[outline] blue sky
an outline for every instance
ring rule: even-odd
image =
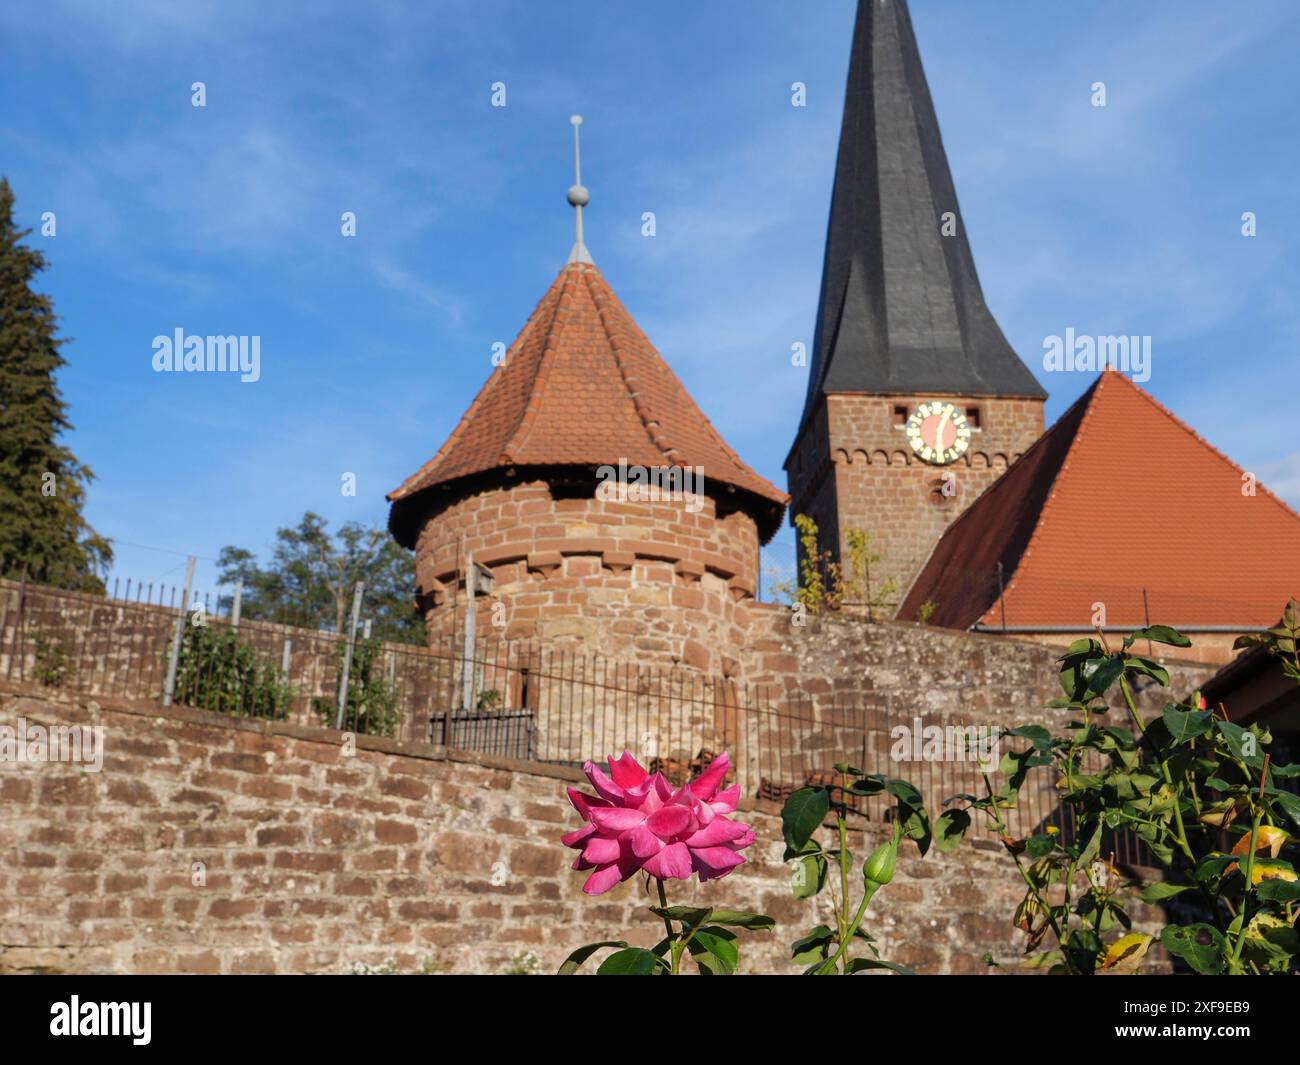
[[[749,462],[779,485],[807,374],[789,364],[792,343],[810,344],[854,5],[850,0],[571,3],[269,4],[129,0],[111,5],[54,1],[0,7],[0,164],[15,190],[19,223],[38,229],[42,212],[57,213],[57,237],[32,236],[52,263],[42,280],[70,337],[61,384],[72,411],[71,446],[96,473],[87,515],[117,546],[116,576],[178,582],[184,552],[210,559],[228,542],[265,552],[276,530],[312,508],[333,521],[384,522],[384,494],[434,453],[491,369],[492,344],[510,342],[564,261],[572,240],[570,112],[582,112],[587,243],[606,277],[715,424]],[[1008,338],[1048,387],[1050,422],[1088,385],[1084,375],[1042,374],[1042,338],[1059,333],[1152,336],[1151,393],[1294,505],[1300,504],[1300,440],[1296,426],[1300,137],[1294,57],[1300,49],[1300,9],[1287,0],[1042,3],[1014,0],[912,0],[913,17],[985,293]],[[151,341],[175,330],[261,336],[261,381],[153,372]],[[358,237],[340,236],[341,212],[357,212]],[[1090,85],[1107,84],[1107,108],[1090,106]],[[1242,212],[1257,213],[1258,236],[1241,236]],[[807,107],[790,106],[793,81],[807,84]],[[191,107],[192,82],[206,83],[207,107]],[[491,85],[506,83],[507,107],[491,107]],[[642,212],[656,212],[657,235],[641,236]],[[340,494],[343,473],[357,474],[356,498]],[[784,562],[787,527],[772,557]]]

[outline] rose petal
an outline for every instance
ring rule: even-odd
[[[684,841],[692,849],[716,846],[732,842],[741,838],[751,831],[747,825],[718,816],[706,827],[696,832]]]
[[[644,824],[631,831],[627,837],[628,844],[633,854],[639,859],[646,859],[656,854],[663,848],[664,844],[660,838]]]
[[[623,878],[620,873],[618,866],[611,864],[597,869],[588,879],[582,889],[584,893],[591,895],[598,895],[617,885]]]
[[[646,872],[659,879],[688,879],[692,871],[691,851],[683,843],[673,843],[666,846],[657,854],[647,860],[642,867]]]
[[[596,865],[601,865],[618,862],[621,854],[621,850],[618,840],[593,835],[587,842],[582,854],[583,859]]]
[[[646,826],[661,839],[670,839],[686,831],[693,821],[690,810],[683,806],[669,802],[653,813],[646,820]]]
[[[639,810],[619,807],[601,808],[591,810],[592,822],[601,832],[609,834],[616,834],[628,831],[642,824],[646,816]]]
[[[703,773],[688,785],[693,793],[703,801],[707,802],[712,800],[730,767],[729,757],[725,751],[714,759]]]
[[[562,843],[568,847],[575,847],[594,833],[596,829],[594,825],[588,823],[583,825],[582,827],[561,837]]]
[[[618,760],[609,759],[611,775],[615,784],[624,789],[632,789],[643,783],[647,777],[646,771],[640,766],[626,749]]]
[[[709,804],[715,812],[722,814],[734,812],[740,797],[740,786],[737,784],[718,792]]]
[[[591,807],[596,806],[607,806],[611,804],[606,800],[580,791],[573,788],[567,788],[566,791],[571,803],[585,819],[589,819],[588,814]]]
[[[745,859],[727,847],[707,847],[690,851],[694,867],[702,881],[724,876],[737,866],[744,863]]]
[[[600,796],[615,804],[621,803],[625,796],[624,790],[605,774],[593,762],[589,761],[584,764],[584,771],[594,788]]]

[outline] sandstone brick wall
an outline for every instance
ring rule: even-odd
[[[0,722],[98,724],[106,729],[107,757],[99,775],[58,763],[0,771],[0,972],[344,973],[359,965],[403,971],[503,973],[536,957],[539,971],[552,971],[577,944],[609,936],[649,945],[660,933],[636,914],[646,901],[636,880],[594,900],[586,897],[557,836],[577,824],[562,791],[577,773],[455,755],[438,748],[362,738],[349,758],[337,733],[285,724],[268,725],[149,705],[41,698],[9,687],[0,692]],[[1020,947],[1009,917],[1020,892],[1012,866],[982,840],[953,857],[904,855],[894,882],[873,905],[870,928],[887,956],[926,972],[981,972],[986,951],[1005,966],[1015,965]],[[781,923],[775,935],[752,937],[743,950],[744,972],[790,972],[788,942],[829,915],[790,898],[775,805],[747,802],[741,814],[759,834],[741,871],[707,886],[676,887],[671,901],[736,905],[769,912]],[[861,855],[879,839],[869,827],[867,838],[853,832],[849,845]]]
[[[796,444],[788,471],[792,498],[791,514],[811,514],[824,532],[823,549],[832,551],[836,559],[848,559],[845,529],[859,529],[870,533],[872,549],[883,557],[871,579],[876,589],[889,577],[895,578],[900,599],[945,528],[1044,432],[1043,402],[1031,400],[919,396],[879,397],[848,394],[827,396],[824,406]],[[911,412],[920,401],[946,398],[962,409],[978,408],[980,428],[973,433],[969,451],[949,466],[931,466],[911,453],[904,431],[897,427],[896,406]],[[945,472],[955,475],[952,495],[941,492]]]
[[[477,630],[510,639],[535,638],[551,644],[568,641],[609,657],[687,666],[716,673],[733,673],[747,623],[746,606],[753,601],[757,582],[758,542],[754,520],[741,510],[720,516],[713,497],[696,497],[701,509],[692,513],[683,501],[609,501],[593,498],[554,498],[547,482],[535,481],[485,491],[455,502],[428,520],[416,545],[416,594],[426,606],[426,625],[432,642],[463,625],[464,593],[459,587],[466,551],[494,572],[493,596],[478,603]]]

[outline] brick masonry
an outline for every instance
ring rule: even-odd
[[[794,515],[807,514],[816,521],[822,536],[822,549],[831,551],[835,560],[847,559],[846,530],[857,529],[870,533],[872,549],[883,557],[871,581],[877,589],[885,579],[894,578],[900,599],[946,528],[1044,432],[1043,404],[1040,400],[915,396],[873,396],[844,394],[827,396],[796,442],[787,467]],[[911,452],[901,423],[917,404],[930,399],[949,400],[965,411],[977,411],[979,426],[964,457],[947,466],[928,465]],[[946,494],[944,474],[955,475]]]
[[[571,770],[477,757],[428,745],[360,737],[350,758],[336,732],[301,725],[255,722],[192,710],[44,692],[8,684],[0,688],[0,723],[99,724],[107,731],[103,773],[58,764],[0,769],[0,972],[343,972],[390,963],[399,971],[503,973],[530,951],[550,971],[576,944],[608,935],[648,944],[657,933],[635,913],[645,901],[636,882],[594,900],[585,897],[557,836],[577,823],[563,790],[579,776]],[[753,666],[824,683],[829,668],[891,707],[933,715],[964,713],[963,701],[1003,721],[1024,714],[1041,721],[1039,696],[1051,682],[1050,651],[1033,644],[931,631],[919,626],[822,623],[792,636],[779,612],[769,611],[770,632],[753,649]],[[1014,874],[998,850],[982,841],[952,856],[907,857],[874,911],[872,927],[887,955],[928,972],[982,972],[984,952],[1010,966],[1020,949],[1009,916],[1018,895]],[[712,885],[677,888],[676,901],[709,901],[765,910],[782,922],[776,936],[757,938],[745,953],[747,972],[788,972],[788,941],[827,916],[789,897],[776,805],[747,799],[741,813],[759,835],[742,870]],[[874,836],[850,841],[861,854]]]
[[[466,552],[493,571],[494,593],[478,602],[477,631],[511,639],[536,639],[552,645],[575,644],[609,657],[683,666],[730,675],[745,641],[745,606],[755,599],[759,539],[753,518],[740,509],[719,516],[717,500],[707,494],[687,500],[624,501],[578,498],[553,495],[551,485],[541,480],[497,487],[457,499],[426,521],[416,547],[416,595],[423,607],[431,644],[463,626],[465,599],[461,580]]]

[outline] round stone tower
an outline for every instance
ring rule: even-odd
[[[416,598],[433,645],[450,639],[464,627],[468,568],[491,579],[491,594],[475,596],[475,631],[489,637],[575,643],[604,656],[733,674],[758,583],[759,545],[776,533],[787,496],[748,467],[719,435],[610,289],[583,245],[580,226],[573,254],[437,455],[391,493],[390,532],[416,555]],[[587,192],[578,183],[569,195],[580,216]]]

